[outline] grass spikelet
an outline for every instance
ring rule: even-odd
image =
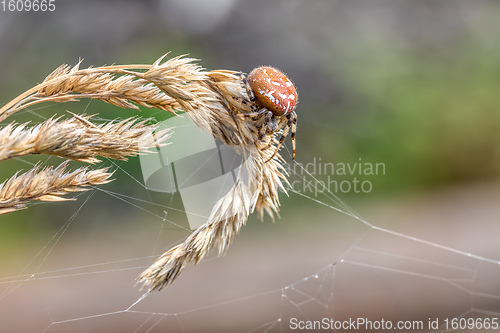
[[[105,168],[94,170],[90,170],[87,168],[80,168],[72,172],[65,172],[68,162],[66,161],[55,168],[49,167],[42,169],[37,165],[33,168],[25,173],[21,174],[16,174],[0,185],[0,215],[25,208],[27,203],[34,200],[45,201],[56,201],[73,200],[64,196],[72,192],[87,191],[89,186],[106,184],[110,181],[111,173]]]
[[[31,154],[44,154],[53,155],[68,159],[89,163],[95,163],[101,161],[95,157],[98,156],[121,160],[125,160],[127,156],[134,156],[141,152],[146,152],[149,147],[164,145],[168,135],[166,131],[162,131],[153,136],[156,125],[147,125],[145,120],[139,121],[135,118],[130,118],[117,122],[108,122],[100,124],[95,124],[90,121],[91,116],[80,115],[73,115],[71,119],[63,120],[53,117],[36,126],[30,128],[25,124],[18,125],[10,124],[0,130],[0,161]]]

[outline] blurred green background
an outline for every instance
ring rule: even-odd
[[[296,0],[223,0],[73,1],[56,2],[56,11],[49,13],[0,12],[0,104],[4,104],[22,92],[42,81],[46,75],[63,63],[76,64],[83,57],[83,67],[107,64],[151,63],[169,50],[171,56],[189,54],[207,69],[228,69],[246,72],[259,65],[271,65],[281,69],[295,82],[299,93],[297,144],[297,162],[304,165],[320,158],[323,163],[385,163],[385,175],[360,177],[371,182],[374,189],[368,193],[336,193],[355,208],[377,206],[386,198],[430,197],[435,193],[452,188],[467,192],[470,187],[496,188],[500,174],[500,38],[499,1],[435,0],[400,1],[396,0]],[[11,263],[14,271],[26,264],[11,254],[25,251],[29,259],[71,221],[80,219],[62,239],[91,239],[103,231],[126,227],[158,230],[158,219],[147,211],[161,215],[164,201],[178,202],[178,198],[146,191],[135,179],[142,181],[139,160],[133,157],[127,163],[119,162],[114,182],[103,187],[107,191],[145,200],[141,202],[120,200],[104,191],[82,194],[75,203],[33,204],[28,209],[0,217],[0,260]],[[19,113],[4,122],[40,122],[54,114],[63,115],[67,109],[77,113],[98,114],[97,119],[113,119],[139,114],[134,111],[119,109],[101,102],[83,100],[75,103],[52,104]],[[287,224],[302,230],[309,228],[303,221],[311,216],[323,217],[312,201],[294,194],[282,198],[282,211]],[[41,159],[50,164],[59,163],[58,158],[32,157],[2,162],[0,169],[1,181]],[[161,121],[167,118],[167,114],[143,108],[141,115]],[[249,228],[258,234],[267,233],[268,225],[250,223]],[[185,237],[188,232],[167,227],[177,240]],[[161,244],[151,252],[160,253],[165,244]],[[184,218],[180,215],[168,218],[178,221]],[[103,161],[104,165],[116,165],[110,161]],[[324,181],[326,175],[314,175]],[[139,224],[148,220],[153,221],[143,226]]]

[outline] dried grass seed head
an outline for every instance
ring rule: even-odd
[[[35,167],[25,173],[21,174],[17,173],[9,179],[0,184],[0,214],[8,213],[17,210],[25,208],[28,203],[35,200],[46,201],[62,201],[71,199],[63,196],[69,193],[89,190],[88,186],[107,184],[110,180],[112,173],[106,168],[91,170],[87,168],[80,168],[71,172],[65,172],[68,162],[66,161],[55,168],[49,167],[40,170],[40,165],[36,165]]]

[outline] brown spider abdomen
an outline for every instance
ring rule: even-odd
[[[291,80],[282,72],[272,67],[266,66],[254,68],[248,76],[248,83],[255,97],[259,108],[266,108],[276,116],[281,116],[293,112],[297,103],[298,95],[295,87]]]

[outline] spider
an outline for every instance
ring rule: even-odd
[[[241,73],[251,103],[253,112],[245,114],[256,121],[256,125],[259,129],[258,141],[262,140],[265,134],[273,134],[283,129],[279,142],[274,153],[266,162],[270,161],[277,153],[291,129],[291,137],[293,148],[293,153],[292,158],[295,159],[295,139],[297,120],[297,115],[294,110],[297,103],[298,97],[295,86],[285,74],[275,68],[268,66],[263,66],[255,68],[251,71],[247,78]],[[262,148],[266,149],[270,147],[273,141],[272,139],[267,147]]]

